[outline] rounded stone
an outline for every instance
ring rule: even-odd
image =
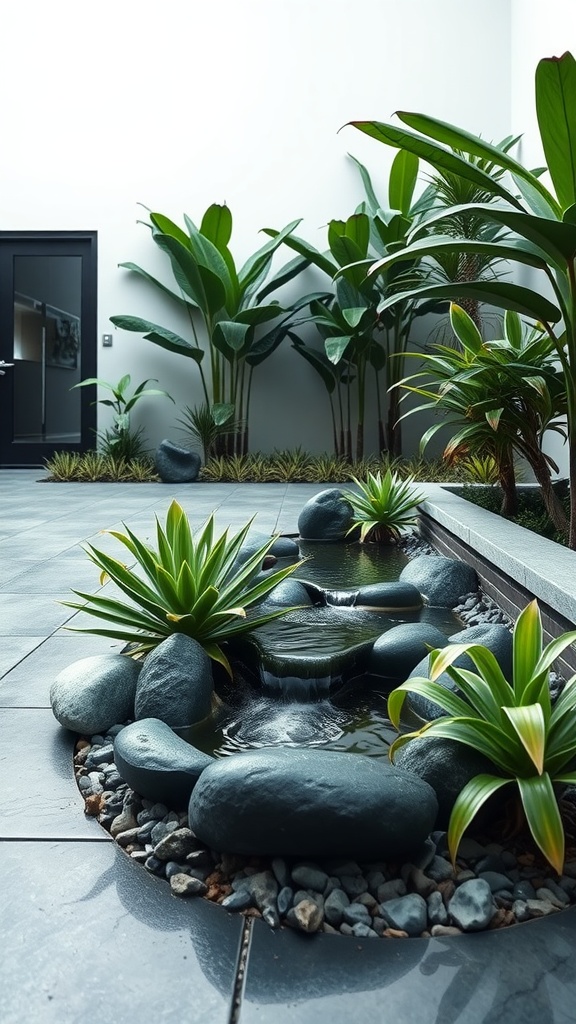
[[[50,690],[50,700],[54,716],[61,725],[70,730],[90,736],[99,733],[105,733],[108,728],[133,716],[137,682],[141,669],[141,664],[128,656],[117,654],[105,654],[84,658],[73,663],[65,669],[53,680]]]
[[[193,792],[189,808],[190,827],[210,848],[237,854],[311,857],[352,857],[370,860],[398,860],[418,850],[433,827],[438,812],[434,791],[422,780],[387,763],[363,756],[308,748],[263,748],[217,760],[205,770]]]
[[[202,646],[195,639],[183,634],[173,634],[161,643],[146,656],[137,684],[135,700],[135,719],[151,718],[158,719],[173,727],[186,727],[201,721],[210,714],[213,689],[211,661]]]
[[[421,608],[423,603],[422,596],[417,588],[412,583],[398,582],[370,584],[360,588],[355,597],[354,607],[384,611],[407,610],[416,610]]]
[[[461,560],[435,555],[418,555],[405,566],[400,575],[400,580],[414,584],[427,600],[429,605],[452,608],[456,606],[463,595],[478,590],[478,578],[474,569]]]
[[[457,888],[448,905],[448,912],[453,923],[465,932],[482,930],[488,926],[496,909],[489,884],[484,879],[473,879],[463,883]]]
[[[512,679],[513,663],[513,650],[512,635],[505,625],[498,624],[482,624],[459,631],[448,638],[448,644],[461,643],[478,643],[489,649],[494,655],[506,679]],[[447,714],[440,706],[418,694],[407,694],[406,706],[422,720],[429,721]],[[410,673],[409,678],[429,676],[429,656],[426,656]],[[448,672],[443,672],[435,682],[454,693],[461,694]],[[471,671],[477,671],[469,655],[463,654],[453,662],[453,667],[465,669]]]
[[[353,538],[347,534],[354,522],[354,512],[353,507],[340,488],[330,488],[320,492],[308,501],[301,510],[298,520],[298,529],[301,538],[310,541],[338,541]]]
[[[415,774],[429,784],[435,791],[438,801],[438,809],[437,828],[447,829],[452,809],[460,792],[471,779],[481,774],[501,774],[495,765],[485,756],[462,743],[441,737],[424,736],[414,739],[398,750],[393,761],[397,767]],[[505,796],[508,791],[504,788]]]
[[[265,601],[266,605],[273,605],[281,607],[287,607],[303,605],[308,606],[312,606],[312,600],[308,590],[304,584],[297,580],[292,578],[287,578],[282,581],[271,591],[267,595]]]
[[[178,737],[167,724],[156,719],[145,719],[126,726],[114,741],[115,763],[124,781],[143,798],[173,806],[185,806],[195,785],[205,768],[213,763],[213,758]]]
[[[418,663],[428,655],[429,648],[443,648],[447,642],[445,635],[438,629],[429,623],[419,622],[415,623],[402,623],[378,637],[373,646],[369,663],[369,673],[389,680],[393,683],[403,682]]]
[[[155,468],[162,481],[168,483],[181,483],[192,482],[197,479],[201,465],[201,458],[197,453],[177,445],[165,438],[156,449],[155,458]]]

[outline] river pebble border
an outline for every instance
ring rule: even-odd
[[[250,858],[216,852],[203,845],[189,828],[186,810],[177,811],[141,798],[124,783],[114,763],[114,739],[125,725],[117,724],[104,735],[78,739],[74,760],[76,779],[85,803],[85,814],[95,817],[127,854],[153,874],[168,881],[173,895],[184,898],[202,896],[244,916],[261,916],[271,928],[286,926],[310,933],[320,932],[365,938],[398,938],[444,936],[509,926],[556,913],[576,903],[576,847],[569,849],[562,877],[553,879],[548,865],[527,841],[504,844],[484,839],[463,838],[455,869],[449,861],[445,832],[433,832],[414,862],[401,864],[330,861],[317,863],[301,860]],[[480,591],[464,595],[454,610],[466,627],[487,623],[513,623],[492,600]],[[437,552],[415,535],[402,540],[402,548],[409,557]],[[568,790],[563,801],[563,815],[576,825],[576,790]]]

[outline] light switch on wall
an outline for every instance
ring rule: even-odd
[[[103,347],[112,347],[113,342],[113,338],[112,334],[102,334],[102,343]]]

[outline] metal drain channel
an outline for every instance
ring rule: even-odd
[[[235,980],[232,996],[232,1003],[229,1024],[239,1024],[245,986],[246,971],[251,942],[253,926],[254,922],[252,918],[245,918],[239,948]]]

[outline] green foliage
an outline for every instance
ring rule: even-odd
[[[540,536],[561,544],[566,544],[566,537],[558,531],[549,517],[542,500],[540,492],[521,489],[518,493],[518,504],[515,514],[506,518]],[[464,486],[459,495],[474,504],[496,514],[501,514],[501,493],[499,488],[489,488]],[[566,514],[569,514],[569,496],[558,496]]]
[[[148,227],[153,241],[167,258],[176,287],[168,287],[134,263],[121,263],[122,267],[140,276],[186,313],[194,343],[162,326],[132,315],[112,316],[111,320],[116,326],[141,334],[154,344],[192,360],[198,367],[204,400],[217,424],[227,423],[233,428],[225,433],[230,442],[228,453],[242,454],[247,451],[252,371],[277,348],[287,335],[297,311],[307,305],[310,296],[284,307],[268,296],[300,273],[308,262],[298,257],[267,280],[274,252],[296,227],[298,220],[288,225],[249,258],[242,267],[237,268],[229,246],[232,229],[232,215],[225,205],[214,204],[206,210],[199,229],[186,214],[184,230],[162,214],[149,211]],[[206,353],[209,357],[210,375],[206,376],[203,365]]]
[[[227,433],[238,429],[238,425],[231,424],[227,410],[215,408],[205,403],[193,407],[187,406],[181,418],[177,420],[187,442],[193,445],[199,444],[202,449],[204,464],[217,453]]]
[[[57,452],[50,458],[45,460],[48,476],[47,480],[55,482],[89,481],[114,482],[154,482],[158,480],[153,461],[148,456],[127,460],[97,452],[77,453]]]
[[[485,342],[470,316],[459,306],[452,304],[450,318],[459,346],[437,345],[420,357],[425,368],[399,382],[401,387],[428,400],[405,415],[431,410],[442,413],[444,417],[426,430],[421,439],[421,450],[439,430],[449,430],[450,437],[444,453],[448,460],[463,459],[490,460],[494,463],[498,478],[508,499],[506,511],[513,513],[517,502],[513,457],[515,453],[525,459],[534,471],[550,516],[560,532],[568,530],[564,512],[553,491],[550,470],[557,468],[551,459],[542,453],[542,438],[546,430],[564,431],[559,420],[566,412],[565,378],[557,371],[554,341],[541,328],[527,329],[516,313],[507,311],[503,324],[503,337]]]
[[[409,679],[389,695],[388,713],[395,727],[399,727],[401,712],[406,693],[417,693],[438,704],[447,715],[428,723],[417,732],[399,736],[390,749],[391,760],[399,748],[418,736],[439,737],[457,741],[483,754],[495,765],[495,773],[476,776],[461,791],[452,810],[448,832],[448,846],[454,864],[462,836],[484,803],[501,788],[512,783],[516,784],[529,829],[537,845],[555,870],[561,873],[564,861],[565,837],[554,785],[560,783],[576,784],[576,773],[572,768],[576,754],[576,676],[569,679],[553,708],[551,704],[549,669],[565,648],[576,642],[576,631],[567,632],[542,649],[542,626],[537,601],[532,601],[518,617],[513,633],[513,679],[506,680],[493,654],[484,646],[476,644],[452,644],[431,653],[429,677]],[[453,662],[467,652],[478,672],[455,668]],[[434,682],[446,670],[459,690],[455,693]]]
[[[126,373],[115,385],[98,378],[87,378],[71,388],[97,386],[111,393],[113,397],[96,400],[98,403],[113,410],[113,427],[98,433],[99,446],[104,455],[119,462],[124,462],[141,458],[145,453],[144,431],[142,427],[135,431],[131,430],[130,413],[133,408],[142,398],[152,396],[172,398],[168,393],[160,389],[147,388],[147,384],[155,378],[148,378],[142,382],[130,393],[131,375]]]
[[[464,285],[418,285],[385,298],[379,308],[382,313],[397,303],[444,298],[463,298],[490,304],[541,323],[554,348],[565,380],[569,449],[571,509],[569,546],[576,549],[576,316],[576,276],[573,271],[576,245],[576,61],[569,51],[560,57],[544,58],[537,65],[535,79],[536,115],[553,191],[542,182],[540,170],[532,171],[506,153],[465,130],[420,113],[398,111],[397,116],[408,129],[375,121],[351,122],[360,131],[394,148],[400,148],[426,160],[435,170],[448,171],[484,189],[493,202],[457,205],[425,219],[409,234],[408,245],[371,267],[371,275],[386,271],[397,261],[419,258],[436,259],[440,253],[466,253],[490,256],[535,268],[546,277],[545,286],[535,290],[507,281],[470,280]],[[506,231],[504,239],[495,241],[469,241],[462,237],[432,237],[439,223],[465,216],[476,216]],[[485,159],[501,171],[508,171],[513,184],[512,190],[464,156]]]
[[[366,479],[360,480],[355,477],[353,479],[360,493],[351,490],[344,492],[354,509],[354,524],[349,532],[360,526],[360,543],[369,540],[390,543],[398,539],[404,530],[415,525],[418,520],[417,505],[425,499],[423,494],[415,492],[412,486],[413,478],[401,479],[398,474],[388,468],[385,473],[369,473]]]
[[[480,484],[493,485],[498,483],[500,476],[498,464],[493,455],[476,455],[472,453],[466,456],[460,460],[460,466],[467,479],[474,483]]]
[[[84,602],[63,602],[66,606],[86,612],[109,625],[76,630],[138,644],[138,651],[149,651],[172,633],[182,633],[195,639],[203,646],[210,658],[222,664],[231,676],[230,664],[223,647],[227,642],[285,613],[287,609],[250,618],[245,610],[262,601],[271,590],[300,566],[300,562],[260,577],[261,563],[275,541],[273,536],[238,567],[236,561],[253,521],[254,517],[233,537],[228,530],[216,538],[214,515],[194,534],[184,510],[175,500],[171,502],[164,528],[157,519],[157,547],[147,546],[127,526],[125,534],[112,530],[106,531],[122,544],[135,560],[136,572],[117,559],[89,545],[84,547],[91,560],[101,571],[103,580],[110,579],[129,601],[73,590]]]

